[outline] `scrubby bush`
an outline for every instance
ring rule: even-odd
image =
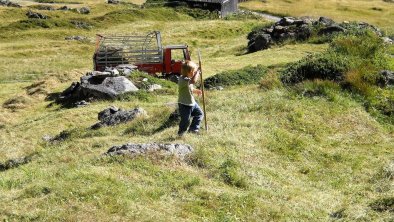
[[[289,86],[307,80],[329,80],[338,83],[344,89],[349,90],[357,95],[359,95],[365,107],[370,111],[379,110],[379,112],[392,117],[394,113],[394,90],[391,88],[381,88],[379,84],[379,79],[381,79],[381,74],[380,70],[389,69],[390,67],[389,59],[386,53],[386,49],[382,40],[376,33],[370,31],[358,32],[358,35],[347,35],[349,34],[340,35],[333,39],[328,49],[323,53],[311,55],[297,62],[289,64],[281,73],[281,81]]]
[[[344,78],[344,73],[349,70],[349,62],[347,57],[330,52],[316,55],[311,55],[297,62],[291,64],[282,72],[281,81],[287,84],[292,83],[297,83],[306,80],[320,79],[325,80],[342,81]]]
[[[205,79],[204,84],[204,86],[208,88],[212,88],[218,86],[230,86],[237,85],[254,84],[258,84],[261,78],[266,74],[267,70],[266,68],[260,65],[259,65],[252,67],[253,66],[248,66],[238,70],[229,71],[225,71]]]

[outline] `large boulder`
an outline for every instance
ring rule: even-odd
[[[252,39],[254,40],[249,41],[249,43],[248,47],[250,52],[254,52],[265,49],[269,48],[273,43],[272,39],[270,34],[258,34]]]
[[[111,126],[116,125],[134,120],[136,118],[141,116],[145,116],[148,114],[141,108],[136,108],[131,110],[127,110],[119,109],[113,106],[106,109],[105,109],[98,113],[98,118],[99,122],[95,124],[90,128],[95,129],[97,129],[104,126]]]
[[[81,78],[80,91],[82,97],[88,98],[92,97],[98,99],[113,99],[122,94],[128,92],[134,92],[139,90],[130,80],[123,76],[109,77],[105,76],[104,78],[101,76],[86,76]]]
[[[133,157],[135,156],[147,154],[152,153],[166,155],[174,155],[182,159],[193,152],[193,148],[189,145],[185,144],[166,144],[158,143],[138,144],[129,143],[119,146],[114,146],[109,149],[105,154],[110,156],[119,155],[128,155]]]
[[[94,100],[113,99],[125,93],[130,92],[134,92],[140,90],[124,75],[130,75],[132,66],[120,67],[119,70],[116,68],[111,68],[107,69],[103,72],[97,71],[88,72],[86,75],[81,77],[80,82],[73,82],[70,87],[65,90],[60,94],[59,101],[63,102],[73,102],[83,100]]]

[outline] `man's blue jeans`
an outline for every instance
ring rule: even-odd
[[[196,102],[194,106],[189,106],[178,103],[179,108],[179,112],[181,119],[180,121],[178,135],[181,135],[186,132],[189,128],[189,132],[195,132],[199,130],[200,128],[200,124],[202,120],[204,115],[203,112],[197,103]],[[192,117],[193,118],[191,124],[190,123],[190,118]],[[189,123],[190,125],[190,127],[189,127]]]

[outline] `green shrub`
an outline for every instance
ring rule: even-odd
[[[355,93],[357,99],[361,101],[368,110],[373,113],[377,110],[388,117],[392,117],[394,112],[394,90],[391,88],[380,88],[378,82],[381,77],[380,70],[389,69],[390,64],[383,41],[374,32],[368,31],[360,32],[356,35],[339,35],[333,39],[327,51],[319,54],[311,55],[297,62],[289,64],[285,69],[281,71],[281,81],[287,85],[291,85],[308,80],[327,80],[336,82],[344,89]],[[318,93],[327,88],[315,88],[312,92],[307,89],[302,90],[297,89],[298,92]]]
[[[308,56],[297,62],[290,64],[282,73],[281,79],[283,83],[288,84],[296,83],[301,82],[305,80],[310,80],[319,79],[324,80],[343,81],[345,72],[349,70],[349,63],[348,58],[339,54],[334,53],[330,52],[326,52],[321,54]]]
[[[229,71],[225,71],[223,72],[210,77],[204,80],[204,86],[208,88],[210,88],[218,86],[232,86],[237,85],[254,84],[258,84],[261,78],[266,75],[267,71],[267,69],[260,65],[259,65],[252,67],[253,66],[248,66],[238,70]]]

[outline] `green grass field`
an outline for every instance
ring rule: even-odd
[[[205,77],[251,65],[271,67],[262,84],[270,83],[276,76],[276,69],[288,63],[297,61],[309,54],[321,52],[327,48],[327,44],[300,43],[274,47],[268,50],[245,55],[247,42],[246,35],[255,27],[269,22],[264,20],[197,20],[168,8],[139,8],[132,4],[109,5],[99,1],[88,0],[77,4],[66,4],[72,7],[89,6],[93,11],[88,15],[58,11],[37,11],[52,17],[46,24],[28,23],[25,15],[31,2],[20,9],[0,7],[0,162],[31,155],[31,162],[8,170],[0,171],[0,219],[6,221],[269,221],[394,221],[392,201],[394,197],[393,165],[394,127],[366,111],[363,103],[348,92],[333,87],[328,96],[302,96],[294,90],[280,84],[262,90],[259,84],[226,87],[223,91],[207,91],[207,114],[209,129],[198,136],[187,135],[183,138],[176,137],[177,125],[158,131],[173,110],[178,97],[173,93],[148,95],[146,98],[95,102],[84,108],[64,108],[45,99],[48,94],[62,91],[92,68],[92,57],[96,34],[132,34],[160,30],[164,44],[188,44],[194,60],[199,48],[202,52]],[[101,156],[112,146],[128,142],[138,143],[161,142],[187,143],[194,147],[195,152],[186,162],[172,157],[151,156],[134,158]],[[111,105],[129,109],[139,106],[145,109],[149,116],[126,124],[94,130],[87,129],[97,121],[97,113]],[[317,12],[313,10],[298,13],[294,8],[296,1],[279,1],[276,7],[274,2],[267,1],[268,9],[259,8],[262,3],[252,2],[241,5],[252,9],[291,15],[309,14],[315,16]],[[390,25],[384,26],[374,14],[361,14],[357,17],[342,15],[337,6],[324,2],[326,15],[341,14],[337,19],[368,20],[390,31]],[[52,144],[41,140],[44,135],[57,135],[63,131],[69,132],[71,136],[62,142]],[[83,21],[91,25],[91,29],[80,29],[70,26],[70,21]],[[382,1],[381,7],[387,18],[393,18],[390,4]],[[89,40],[81,42],[64,40],[66,36],[85,35]],[[359,1],[361,11],[372,6],[366,1]],[[382,211],[372,209],[381,201],[387,209]],[[5,108],[4,103],[16,100],[14,109]],[[59,6],[79,0],[62,1]],[[128,1],[138,5],[145,1]],[[346,5],[357,1],[340,1]],[[350,11],[354,11],[353,6],[348,6]]]

